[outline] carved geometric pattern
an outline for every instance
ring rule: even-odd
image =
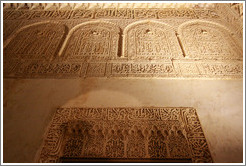
[[[224,27],[219,24],[206,21],[202,21],[198,20],[199,21],[189,21],[184,23],[179,27],[178,31],[184,50],[185,54],[190,58],[207,59],[241,59],[243,58],[243,54],[242,49],[237,46],[235,39],[233,39],[229,31]]]
[[[84,57],[86,57],[89,59],[95,57],[117,57],[118,52],[118,48],[119,34],[120,31],[118,27],[112,23],[103,21],[90,21],[92,22],[88,22],[80,24],[74,27],[69,33],[66,41],[62,47],[66,47],[64,53],[65,56],[72,60],[79,60]],[[63,50],[60,50],[61,54],[62,54]]]
[[[101,159],[99,158],[118,159],[129,159],[133,160],[155,159],[159,160],[166,159],[191,159],[192,162],[213,162],[210,152],[195,109],[194,108],[180,107],[168,108],[163,107],[159,108],[59,108],[54,115],[46,134],[42,145],[38,162],[61,162],[61,158]]]
[[[40,22],[42,23],[37,23],[30,25],[27,26],[18,30],[14,35],[15,36],[10,37],[9,42],[5,47],[4,50],[4,58],[10,59],[14,59],[18,60],[22,59],[43,60],[49,60],[55,56],[58,52],[62,43],[63,43],[64,35],[66,35],[66,30],[64,25],[60,25],[56,23],[52,23],[48,22],[44,23]]]
[[[164,57],[168,59],[172,58],[177,57],[182,54],[182,53],[173,29],[168,25],[161,22],[147,20],[143,21],[135,22],[129,25],[124,29],[123,35],[123,48],[124,52],[122,56],[127,57],[130,59],[136,59],[138,56],[141,60],[141,57],[146,57],[149,59],[155,59],[155,57]]]

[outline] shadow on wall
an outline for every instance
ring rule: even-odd
[[[58,107],[128,107],[133,106],[137,107],[142,106],[172,106],[171,104],[167,105],[168,101],[167,98],[168,94],[172,92],[173,88],[166,88],[166,94],[159,91],[155,88],[155,82],[151,79],[144,81],[141,79],[135,79],[129,80],[125,79],[102,79],[93,78],[89,79],[66,79],[62,80],[52,79],[47,79],[41,80],[37,79],[27,80],[5,79],[3,86],[3,105],[4,103],[3,112],[4,118],[3,122],[4,134],[4,162],[33,162],[34,156],[41,143],[43,134],[51,120],[52,117]]]

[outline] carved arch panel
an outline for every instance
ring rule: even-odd
[[[203,21],[197,20],[195,21],[191,21],[183,23],[178,29],[178,33],[186,55],[188,58],[203,59],[243,59],[243,54],[242,50],[227,28],[219,24],[208,21]]]
[[[130,59],[134,59],[137,57],[139,57],[151,59],[157,59],[161,57],[168,59],[181,56],[182,54],[175,32],[172,27],[164,23],[150,20],[147,20],[143,21],[139,21],[131,24],[127,26],[123,33],[124,34],[123,39],[123,55],[124,57],[128,57]]]
[[[83,23],[76,26],[70,31],[62,50],[60,51],[60,55],[64,56],[71,60],[81,60],[85,58],[94,58],[98,57],[101,58],[105,57],[106,59],[112,57],[117,57],[118,55],[118,46],[120,29],[115,24],[108,22],[98,20],[100,21],[92,21]]]
[[[7,59],[14,59],[18,60],[22,59],[31,60],[49,60],[53,58],[58,53],[67,33],[67,29],[65,25],[57,24],[59,23],[45,22],[40,22],[42,23],[37,23],[23,27],[16,31],[5,44],[7,45],[4,48],[4,57]]]

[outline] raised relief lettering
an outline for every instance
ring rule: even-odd
[[[117,26],[112,23],[103,21],[91,21],[93,22],[88,22],[80,24],[76,26],[71,30],[67,39],[67,42],[64,43],[65,51],[61,50],[61,54],[71,60],[88,60],[95,57],[103,58],[117,57],[118,51],[119,29]]]
[[[54,116],[44,140],[40,155],[38,162],[61,162],[62,159],[69,159],[78,158],[83,160],[84,158],[93,160],[102,158],[130,160],[155,159],[172,159],[170,160],[183,159],[190,160],[193,162],[212,162],[212,160],[207,143],[198,118],[194,108],[188,108],[178,107],[176,108],[59,108]]]
[[[171,27],[166,24],[159,22],[147,20],[145,21],[140,21],[129,25],[125,28],[123,41],[124,43],[123,47],[124,51],[122,56],[127,57],[130,59],[137,59],[143,57],[150,60],[155,59],[159,57],[164,57],[168,59],[181,56],[181,50],[174,32]]]
[[[64,36],[66,35],[66,31],[65,26],[54,23],[38,23],[29,26],[25,28],[22,28],[14,34],[7,45],[4,49],[4,59],[14,59],[18,60],[22,59],[31,60],[48,60],[54,57],[58,52],[60,48],[59,47],[63,41]]]
[[[214,23],[206,21],[191,21],[183,24],[179,27],[179,31],[178,32],[184,48],[185,54],[186,54],[188,58],[205,59],[229,59],[234,60],[243,58],[242,53],[242,49],[237,45],[235,40],[231,36],[229,31],[224,28],[223,26],[216,23]]]

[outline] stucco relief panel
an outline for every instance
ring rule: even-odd
[[[70,31],[67,39],[63,46],[65,49],[60,51],[60,55],[66,57],[70,60],[85,60],[96,58],[100,59],[101,58],[103,59],[116,58],[118,55],[119,29],[117,26],[112,23],[103,21],[90,21],[92,22],[87,22],[77,25]]]
[[[243,73],[242,56],[242,52],[237,43],[230,35],[229,30],[216,23],[204,21],[189,21],[173,28],[166,23],[152,20],[147,20],[134,22],[130,21],[125,22],[127,26],[123,30],[123,35],[117,24],[108,21],[98,20],[97,21],[79,22],[71,22],[67,24],[51,22],[39,22],[32,24],[27,24],[23,27],[14,31],[12,35],[4,41],[4,78],[65,78],[98,77],[168,77],[174,78],[178,77],[201,78],[229,78],[234,79],[242,78]]]
[[[204,59],[226,59],[235,60],[243,58],[242,54],[242,50],[237,43],[235,39],[232,38],[231,32],[221,25],[216,23],[205,21],[191,21],[181,24],[178,30],[183,47],[187,58]]]
[[[51,22],[44,23],[40,22],[42,23],[37,23],[21,28],[14,33],[6,42],[7,43],[4,49],[4,59],[14,59],[19,60],[23,59],[32,60],[50,60],[55,57],[59,50],[66,34],[67,33],[66,26],[55,23],[49,23]]]
[[[159,57],[165,57],[166,59],[170,59],[175,57],[177,58],[182,55],[181,50],[176,37],[175,34],[174,30],[168,25],[164,23],[155,21],[145,20],[147,21],[142,21],[133,23],[127,26],[124,31],[123,42],[124,43],[123,47],[124,51],[123,53],[123,57],[127,57],[130,59],[149,59],[149,60],[158,58]]]
[[[37,162],[61,162],[64,158],[67,159],[76,157],[82,159],[89,159],[93,160],[101,158],[131,160],[157,159],[161,160],[170,159],[186,159],[195,162],[211,162],[213,161],[200,123],[195,108],[189,108],[179,107],[167,108],[164,107],[160,108],[58,108],[55,114],[45,136],[43,144],[41,148],[40,155]]]

